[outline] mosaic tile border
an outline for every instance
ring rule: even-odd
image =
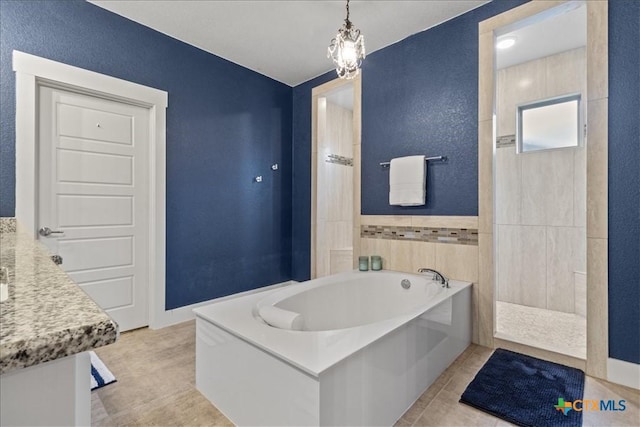
[[[0,233],[5,233],[16,232],[16,219],[13,217],[0,217]]]
[[[514,135],[504,135],[506,136],[501,136],[496,138],[496,148],[501,148],[515,146],[516,140],[516,136]]]
[[[452,244],[473,245],[478,246],[478,229],[456,228],[439,228],[429,227],[397,226],[361,225],[360,237],[365,238],[369,238],[395,240],[421,241],[426,242]]]

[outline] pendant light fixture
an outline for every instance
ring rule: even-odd
[[[344,24],[338,31],[337,35],[331,41],[327,51],[327,57],[333,60],[338,76],[343,79],[353,79],[359,74],[362,61],[365,57],[365,53],[364,38],[359,29],[354,28],[349,18],[349,0],[346,1],[346,18]]]

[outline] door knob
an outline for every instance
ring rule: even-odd
[[[46,227],[41,227],[38,232],[39,234],[40,235],[46,237],[51,235],[52,234],[64,234],[64,231],[56,231],[52,230],[48,227],[44,226]]]

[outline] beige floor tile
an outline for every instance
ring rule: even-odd
[[[461,368],[456,374],[455,373],[446,385],[445,384],[444,390],[456,394],[461,395],[465,390],[469,384],[475,377],[477,370],[465,368]]]
[[[487,347],[477,346],[471,356],[467,358],[467,359],[463,365],[464,368],[468,370],[477,372],[486,362],[493,353],[494,350]]]
[[[394,424],[394,427],[405,427],[412,426],[412,423],[410,422],[403,416]]]
[[[97,352],[117,378],[117,382],[92,392],[92,425],[107,426],[141,425],[150,426],[232,426],[231,422],[195,389],[195,322],[191,321],[156,331],[144,329],[123,333],[116,344],[101,348]],[[460,396],[468,384],[492,354],[494,349],[471,344],[434,382],[397,422],[395,426],[509,426],[510,424],[459,402]],[[640,392],[587,376],[584,395],[585,399],[625,400],[627,409],[623,412],[584,412],[584,426],[618,425],[625,426],[640,426]]]
[[[109,416],[96,390],[91,393],[91,421],[92,425],[96,425],[100,423],[104,420],[108,419]]]
[[[233,424],[228,420],[208,401],[196,390],[190,390],[181,394],[171,396],[144,408],[144,411],[129,412],[116,417],[111,420],[114,425],[164,426],[170,425],[175,426],[232,426]]]
[[[512,424],[504,420],[500,419],[499,419],[495,425],[495,427],[505,427],[514,426],[514,424]]]
[[[427,407],[422,415],[414,425],[419,426],[494,426],[496,422],[496,418],[463,404],[458,402],[460,395],[442,390]]]

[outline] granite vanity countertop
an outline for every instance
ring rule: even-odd
[[[28,234],[12,227],[4,217],[0,222],[0,265],[9,267],[9,298],[0,304],[0,374],[86,351],[115,342],[118,336],[118,326],[64,271],[52,262],[47,249]]]

